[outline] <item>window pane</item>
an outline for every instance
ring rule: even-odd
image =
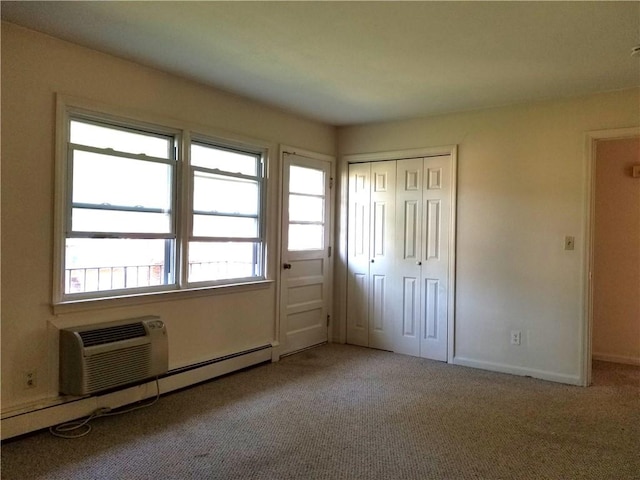
[[[257,164],[258,156],[239,152],[226,150],[214,147],[197,144],[191,144],[191,166],[202,167],[212,169],[217,169],[233,173],[237,173],[254,176],[257,176]]]
[[[72,231],[77,232],[112,232],[135,233],[171,233],[171,215],[164,213],[132,212],[128,211],[100,210],[78,208],[72,209]]]
[[[324,198],[312,197],[291,194],[289,197],[289,221],[306,221],[323,222],[324,206]]]
[[[318,250],[323,248],[324,230],[324,225],[289,224],[288,251],[301,250]]]
[[[259,207],[259,190],[257,181],[247,180],[199,172],[195,172],[193,201],[194,205],[194,210],[208,212],[239,214],[258,215]]]
[[[296,166],[291,166],[289,176],[289,191],[292,193],[297,193],[321,195],[324,195],[324,172],[321,170]]]
[[[170,210],[172,193],[171,186],[171,166],[161,163],[144,161],[80,151],[73,151],[73,203],[106,204],[124,206],[140,206]]]
[[[170,154],[173,143],[173,137],[151,135],[133,130],[127,130],[106,126],[101,126],[76,120],[70,121],[70,141],[77,144],[99,148],[111,148],[117,151],[125,152],[135,154],[143,154],[166,159],[171,158]]]
[[[189,242],[189,251],[188,282],[195,282],[241,278],[256,277],[260,275],[258,267],[259,257],[258,253],[259,249],[259,243],[244,243],[228,242],[224,243],[208,242]]]
[[[193,236],[230,237],[255,238],[259,236],[258,229],[258,222],[256,218],[236,217],[230,217],[206,215],[194,215],[193,226]]]
[[[174,241],[161,239],[142,240],[136,239],[67,239],[65,255],[65,283],[64,290],[66,294],[165,285],[174,283],[173,267],[169,264],[165,264],[165,258],[171,258],[174,247]]]

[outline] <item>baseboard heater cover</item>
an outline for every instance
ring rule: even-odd
[[[239,357],[256,352],[272,348],[272,345],[265,345],[223,356],[189,365],[170,370],[167,374],[167,376],[192,370],[211,365],[228,360]]]
[[[89,415],[99,407],[117,408],[155,396],[156,385],[140,384],[132,387],[124,387],[120,390],[82,397],[68,397],[60,403],[61,399],[57,399],[54,404],[41,406],[33,410],[9,412],[2,416],[1,440],[4,440]],[[161,394],[177,391],[220,376],[263,363],[272,361],[273,345],[266,345],[171,370],[160,376],[159,382]]]

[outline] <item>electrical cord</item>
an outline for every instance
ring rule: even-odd
[[[140,404],[124,409],[113,410],[108,407],[98,408],[87,417],[53,426],[49,428],[50,433],[57,437],[68,439],[73,439],[82,437],[88,435],[92,429],[90,422],[96,418],[119,415],[132,412],[141,409],[150,407],[156,403],[160,397],[159,379],[156,376],[155,380],[157,391],[155,398],[150,402],[144,404]]]

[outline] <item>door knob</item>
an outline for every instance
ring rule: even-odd
[[[422,263],[421,261],[417,261],[416,264],[417,265],[419,266],[423,264]]]
[[[283,265],[283,269],[288,270],[286,269],[291,269],[292,267],[293,266],[289,263],[284,263]]]
[[[371,263],[375,263],[375,260],[373,259],[371,259]]]

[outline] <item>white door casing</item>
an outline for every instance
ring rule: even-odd
[[[280,356],[328,341],[328,327],[331,308],[332,271],[330,262],[332,206],[331,197],[331,181],[332,165],[330,161],[293,154],[284,152],[283,157],[283,192],[280,309]]]

